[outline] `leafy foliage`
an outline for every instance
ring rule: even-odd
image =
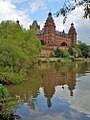
[[[10,98],[10,95],[8,91],[4,86],[0,84],[0,102],[3,101],[3,100],[8,98],[9,96]]]
[[[40,51],[41,46],[39,41],[36,36],[35,30],[32,27],[32,30],[25,30],[18,24],[12,21],[2,21],[0,25],[0,69],[0,81],[4,81],[5,82],[10,81],[14,83],[17,82],[24,80],[27,78],[27,68],[29,68],[32,63],[37,61],[38,56]]]
[[[87,44],[80,42],[82,41],[79,41],[77,47],[77,49],[78,47],[81,52],[82,57],[86,57],[85,58],[89,57],[88,53],[90,52],[88,46],[89,45],[85,45]]]
[[[70,55],[68,51],[64,51],[63,56],[64,58],[68,58]]]
[[[71,45],[68,50],[69,53],[72,57],[74,54],[74,49]]]
[[[13,98],[10,96],[9,92],[6,87],[0,84],[0,120],[14,120],[16,116],[13,115],[12,111],[13,107],[17,106],[15,105],[18,104],[20,102],[19,99]]]
[[[75,58],[80,58],[78,57],[83,58],[88,58],[89,57],[90,59],[90,46],[88,45],[85,44],[87,43],[82,43],[80,40],[77,45],[76,46],[76,47],[71,46],[67,49],[69,50],[62,50],[58,48],[54,51],[55,57],[59,57],[66,58],[73,60],[75,60]]]
[[[85,18],[89,18],[90,20],[90,0],[64,0],[64,2],[63,6],[60,10],[56,12],[56,16],[59,17],[57,16],[62,15],[64,17],[63,21],[63,25],[64,24],[67,18],[67,16],[71,11],[75,10],[76,7],[79,6],[83,5],[84,7],[84,13],[83,17]]]
[[[54,51],[55,57],[63,57],[63,51],[61,49],[58,48]]]

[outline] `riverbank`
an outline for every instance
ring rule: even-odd
[[[76,58],[73,57],[69,58],[39,58],[39,62],[43,62],[41,63],[46,62],[68,62],[77,61],[81,61],[90,62],[90,58]]]

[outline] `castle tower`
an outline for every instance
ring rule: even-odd
[[[63,30],[62,35],[64,38],[65,34],[65,31]]]
[[[55,29],[56,27],[54,21],[52,17],[52,13],[50,11],[48,14],[48,17],[46,21],[43,29],[44,29],[44,33],[45,41],[46,45],[54,45],[55,37]]]
[[[72,45],[76,46],[77,35],[76,30],[73,23],[72,23],[70,28],[68,34],[71,39],[71,45]]]
[[[40,30],[40,26],[38,24],[36,20],[34,22],[33,20],[32,26],[31,24],[30,28],[33,27],[36,29],[34,30]]]
[[[18,20],[16,22],[19,26],[19,20]]]

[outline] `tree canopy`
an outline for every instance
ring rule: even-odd
[[[77,45],[77,47],[81,52],[81,57],[85,57],[85,58],[89,57],[89,51],[90,53],[89,49],[90,49],[88,45],[85,44],[87,43],[82,43],[80,40]]]
[[[11,81],[15,83],[16,81],[18,82],[22,80],[25,80],[27,76],[26,74],[27,68],[29,68],[32,63],[37,61],[37,60],[40,50],[41,47],[40,42],[36,36],[36,33],[34,29],[28,30],[23,29],[19,24],[12,21],[2,21],[0,25],[0,68],[1,66],[0,73],[0,81],[3,81],[8,82],[6,81]]]

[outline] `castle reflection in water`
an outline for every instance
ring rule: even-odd
[[[55,93],[55,87],[58,86],[60,86],[64,91],[65,86],[67,86],[69,93],[70,96],[72,96],[74,95],[74,91],[76,86],[76,77],[81,75],[85,74],[85,71],[87,71],[88,67],[89,64],[85,63],[45,63],[35,66],[29,73],[29,80],[26,81],[20,84],[14,86],[10,86],[9,89],[12,95],[12,96],[19,95],[24,102],[27,100],[32,109],[35,109],[35,100],[40,93],[39,89],[43,87],[44,97],[47,98],[47,106],[50,108],[52,105],[51,100],[53,96]]]

